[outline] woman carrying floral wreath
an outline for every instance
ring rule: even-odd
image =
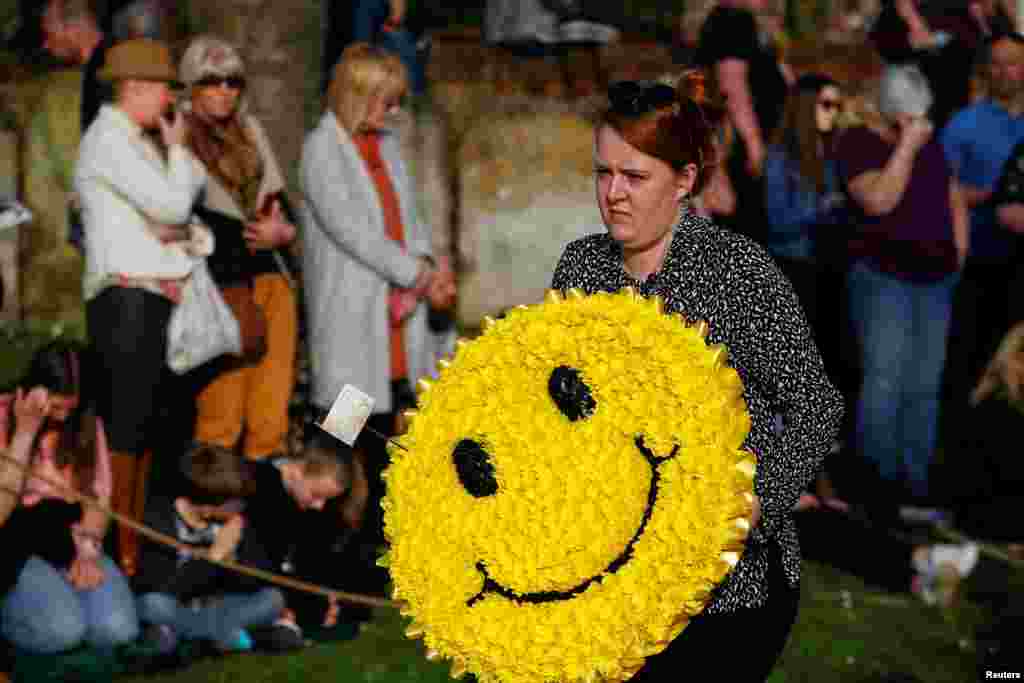
[[[684,74],[677,87],[651,82],[619,82],[609,88],[610,105],[596,128],[595,165],[597,199],[606,231],[577,240],[566,248],[553,276],[552,288],[564,291],[577,288],[588,294],[630,287],[646,297],[660,296],[667,313],[681,314],[688,321],[706,321],[709,344],[724,343],[741,378],[752,427],[743,447],[757,456],[752,528],[742,559],[713,594],[708,606],[662,653],[649,657],[632,681],[673,680],[696,661],[714,666],[726,681],[761,681],[767,678],[786,641],[797,614],[800,555],[791,509],[819,468],[844,414],[840,394],[830,383],[793,289],[763,248],[690,212],[690,200],[699,194],[717,160],[711,138],[725,111],[706,100],[704,74],[693,71]],[[783,416],[782,428],[776,428],[776,414]]]

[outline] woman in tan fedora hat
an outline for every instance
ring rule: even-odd
[[[135,39],[116,44],[107,53],[100,77],[114,83],[115,102],[105,105],[82,139],[75,174],[75,186],[82,207],[86,260],[83,284],[88,333],[97,359],[98,411],[107,426],[113,475],[112,510],[137,518],[141,517],[158,401],[165,376],[166,327],[182,285],[200,259],[212,252],[212,237],[206,229],[188,224],[193,205],[206,180],[206,170],[185,146],[186,129],[180,112],[165,118],[174,101],[172,88],[177,76],[168,48],[157,40]],[[118,537],[120,561],[125,574],[133,575],[138,551],[134,531],[121,527]],[[157,130],[165,149],[160,151],[145,132]]]

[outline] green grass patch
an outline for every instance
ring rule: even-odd
[[[816,682],[843,683],[866,683],[893,673],[905,673],[929,683],[962,683],[975,680],[974,628],[984,619],[984,609],[967,601],[952,611],[928,607],[909,594],[890,593],[873,588],[857,578],[824,565],[806,563],[799,617],[786,649],[770,681],[774,683]],[[426,661],[421,643],[404,638],[405,620],[392,610],[378,610],[378,617],[353,641],[312,647],[297,654],[281,655],[248,654],[201,661],[185,670],[153,677],[125,677],[119,683],[158,681],[164,683],[270,683],[336,681],[351,683],[399,683],[418,681],[441,683],[449,679],[447,665]],[[737,655],[742,656],[742,643],[737,639]],[[754,639],[758,634],[741,634]]]

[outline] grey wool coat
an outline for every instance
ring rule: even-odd
[[[391,286],[408,287],[414,284],[418,271],[418,257],[431,254],[430,228],[418,219],[413,184],[402,161],[396,135],[382,134],[381,154],[399,199],[406,248],[387,238],[377,190],[353,140],[329,110],[305,139],[300,164],[300,179],[305,200],[301,212],[303,272],[308,339],[312,366],[312,398],[317,407],[330,408],[344,384],[351,384],[375,398],[374,413],[391,412],[389,336],[387,298]],[[436,362],[454,346],[454,332],[433,333],[427,325],[427,304],[422,301],[405,325],[405,346],[411,382],[436,373]]]

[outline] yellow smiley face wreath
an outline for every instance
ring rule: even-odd
[[[726,349],[706,344],[707,324],[687,325],[680,316],[663,314],[660,300],[641,298],[628,289],[615,294],[549,293],[543,304],[515,309],[500,321],[489,321],[481,337],[460,343],[452,361],[442,364],[437,382],[421,382],[418,405],[386,471],[385,532],[391,546],[380,562],[390,568],[394,597],[411,622],[406,635],[424,639],[429,659],[449,658],[454,678],[472,671],[482,682],[624,681],[680,633],[737,561],[750,527],[755,457],[740,448],[751,426],[739,376],[726,362]]]

